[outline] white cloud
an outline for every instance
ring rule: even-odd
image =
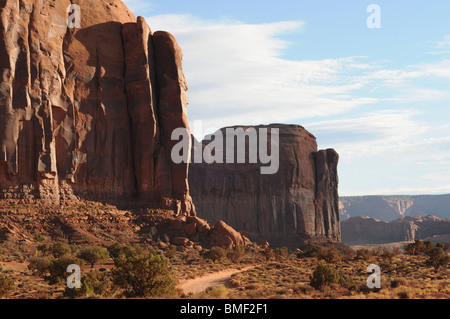
[[[343,190],[347,195],[359,188],[362,194],[435,193],[450,191],[449,183],[437,179],[433,167],[450,172],[450,128],[444,118],[446,113],[441,118],[434,111],[429,111],[430,101],[450,101],[450,91],[443,86],[450,78],[450,60],[444,60],[433,63],[422,63],[401,68],[381,65],[359,56],[330,59],[297,61],[287,59],[283,54],[290,43],[280,38],[290,32],[303,32],[305,28],[303,21],[287,21],[259,24],[248,24],[232,20],[209,21],[190,15],[160,15],[147,18],[152,30],[167,30],[174,34],[184,53],[184,66],[189,88],[190,105],[188,109],[190,122],[203,119],[203,129],[224,127],[230,125],[274,123],[299,123],[318,137],[319,148],[335,148],[341,156],[340,167],[344,167]],[[444,51],[450,36],[436,48]],[[399,173],[400,168],[409,179]]]
[[[436,55],[449,54],[450,52],[450,35],[445,35],[441,41],[436,42],[434,46],[432,46],[438,50],[431,51],[429,52],[428,53],[432,55]]]
[[[190,121],[201,119],[205,121],[204,125],[218,127],[241,124],[257,124],[275,122],[294,122],[299,120],[318,116],[340,114],[377,101],[373,98],[358,97],[353,93],[365,85],[360,79],[347,76],[348,72],[370,69],[370,65],[359,63],[360,57],[350,57],[338,59],[295,61],[284,58],[283,51],[290,44],[278,37],[290,32],[302,32],[305,24],[301,21],[287,21],[259,24],[247,24],[237,21],[207,21],[188,15],[161,15],[147,18],[149,23],[154,29],[169,30],[177,39],[184,52],[184,65],[189,87],[190,107]]]

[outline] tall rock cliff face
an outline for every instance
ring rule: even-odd
[[[167,32],[153,33],[143,18],[136,18],[120,0],[7,0],[0,3],[0,197],[41,198],[54,200],[77,197],[118,202],[133,199],[138,202],[173,208],[184,214],[196,214],[189,193],[187,164],[174,164],[169,157],[172,144],[170,137],[173,128],[183,127],[188,130],[186,114],[187,98],[187,87],[182,68],[182,53],[174,38]],[[72,3],[81,7],[81,28],[68,28],[68,8]]]
[[[299,247],[306,241],[321,238],[340,240],[340,231],[338,203],[338,179],[337,174],[338,154],[333,150],[318,151],[315,137],[302,127],[297,125],[272,125],[254,127],[258,133],[263,129],[279,129],[279,169],[276,174],[268,175],[261,174],[261,163],[249,164],[249,139],[246,145],[246,164],[233,164],[219,163],[207,164],[207,160],[200,163],[191,163],[189,176],[191,191],[199,216],[211,222],[223,220],[236,229],[247,232],[251,240],[268,240],[272,245],[279,246]],[[212,142],[205,139],[202,143],[194,143],[192,158],[195,159],[195,151],[201,148],[205,152]],[[221,131],[226,135],[224,127]],[[243,127],[246,131],[250,127]]]

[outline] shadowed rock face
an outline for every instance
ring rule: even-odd
[[[268,240],[271,245],[279,246],[300,247],[306,240],[323,239],[340,240],[339,209],[337,167],[339,156],[333,149],[318,151],[315,137],[302,127],[297,125],[276,125],[254,127],[258,132],[260,128],[272,129],[279,128],[279,171],[272,175],[261,175],[260,170],[261,164],[223,164],[191,163],[190,168],[190,188],[199,216],[211,222],[222,220],[234,228],[247,232],[251,241]],[[192,158],[199,147],[205,149],[211,141],[204,141],[200,144],[194,143]],[[250,148],[246,147],[246,159]]]
[[[134,200],[143,203],[177,209],[178,213],[195,214],[188,188],[186,164],[175,165],[170,158],[171,132],[174,127],[188,128],[186,117],[187,87],[182,68],[182,52],[174,38],[166,32],[152,32],[143,18],[136,18],[121,1],[67,0],[9,0],[0,2],[0,133],[0,197],[59,199],[81,197],[88,199],[117,202]],[[68,7],[72,3],[81,6],[81,29],[67,28]]]

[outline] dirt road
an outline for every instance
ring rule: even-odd
[[[230,279],[233,274],[239,273],[250,269],[255,267],[247,267],[242,269],[232,269],[219,272],[188,280],[181,282],[177,287],[183,290],[185,294],[194,293],[199,293],[204,291],[208,288],[214,286],[218,286],[223,285],[227,286]]]

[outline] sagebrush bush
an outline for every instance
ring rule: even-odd
[[[236,263],[240,262],[239,261],[245,253],[245,248],[242,246],[235,246],[234,248],[227,253],[227,258],[233,262]]]
[[[81,279],[81,288],[78,289],[74,288],[73,289],[66,287],[64,293],[64,297],[75,298],[83,298],[97,296],[103,297],[108,295],[108,294],[112,288],[112,283],[109,274],[96,271],[91,271],[84,274]]]
[[[341,256],[339,252],[336,247],[330,246],[332,247],[319,247],[315,253],[314,255],[319,259],[322,259],[329,263],[335,262],[341,259]]]
[[[223,286],[216,286],[207,288],[205,292],[208,297],[215,299],[226,299],[228,295],[228,290],[225,286],[221,285]]]
[[[450,263],[450,256],[446,253],[444,251],[441,247],[435,247],[424,253],[428,256],[428,261],[427,259],[426,264],[433,267],[437,270],[441,267],[443,267]]]
[[[30,258],[28,268],[36,275],[41,276],[51,284],[55,284],[61,282],[66,279],[69,274],[67,272],[67,267],[72,264],[80,265],[78,266],[82,267],[83,261],[69,254],[56,258],[52,256],[34,257]]]
[[[360,259],[365,261],[369,260],[372,256],[372,255],[371,251],[365,248],[363,248],[358,250],[357,249],[356,255],[356,259],[359,260],[361,260]]]
[[[316,289],[320,289],[322,286],[334,284],[340,284],[344,282],[344,278],[340,275],[338,271],[329,265],[319,264],[313,272],[313,273],[310,277],[310,285]]]
[[[116,268],[112,271],[112,275],[114,284],[123,289],[125,297],[149,297],[172,296],[176,294],[175,284],[173,279],[170,275],[170,269],[168,260],[163,256],[144,252],[129,246],[125,246],[114,260]]]
[[[8,277],[7,275],[3,274],[0,273],[0,298],[3,298],[8,296],[15,288],[14,280]]]
[[[223,248],[218,246],[214,246],[208,251],[203,254],[203,256],[205,259],[209,259],[213,261],[214,262],[224,259],[227,255],[227,251]]]

